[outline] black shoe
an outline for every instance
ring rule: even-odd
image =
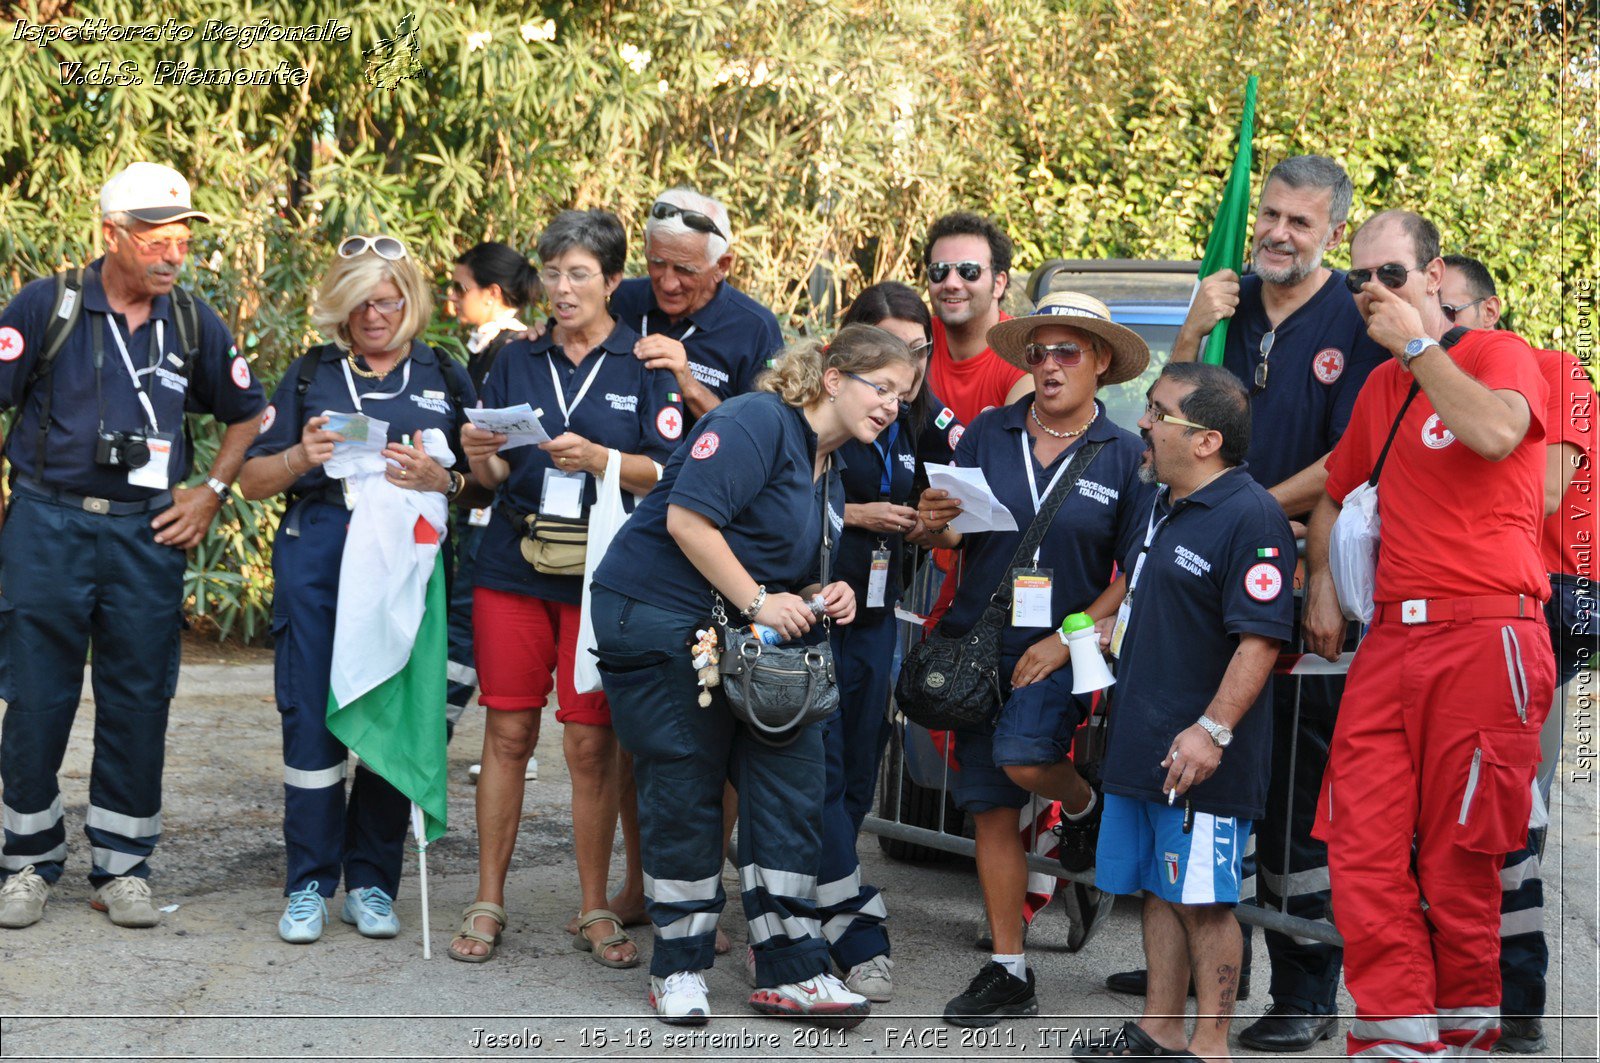
[[[1114,973],[1106,978],[1105,984],[1111,991],[1130,995],[1143,996],[1147,995],[1147,971],[1143,969]],[[1236,999],[1241,1001],[1250,998],[1250,979],[1247,971],[1240,979]],[[1192,998],[1194,994],[1194,988],[1191,980],[1187,995]]]
[[[1501,1016],[1501,1037],[1495,1045],[1493,1051],[1499,1053],[1531,1054],[1545,1051],[1549,1045],[1542,1027],[1541,1016],[1530,1016],[1518,1018]]]
[[[1291,1005],[1274,1003],[1261,1018],[1240,1032],[1239,1039],[1242,1044],[1255,1050],[1269,1052],[1302,1052],[1333,1036],[1337,1027],[1337,1017],[1333,1015],[1309,1013]]]
[[[1077,952],[1086,945],[1099,928],[1105,924],[1113,909],[1116,896],[1093,887],[1070,881],[1063,881],[1058,893],[1069,921],[1069,931],[1067,945],[1067,952]]]
[[[996,1025],[1002,1017],[1032,1016],[1038,1013],[1034,972],[1030,968],[1025,981],[1014,976],[1000,963],[992,961],[983,966],[964,992],[947,1003],[943,1016],[946,1023],[966,1027],[984,1027]]]
[[[1080,820],[1072,820],[1063,812],[1060,822],[1054,829],[1059,838],[1058,859],[1065,870],[1077,873],[1087,872],[1095,866],[1096,852],[1104,799],[1097,789],[1094,793],[1094,808]]]

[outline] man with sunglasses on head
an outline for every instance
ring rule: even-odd
[[[1376,507],[1382,542],[1376,553],[1372,622],[1350,668],[1314,829],[1328,845],[1336,924],[1345,941],[1345,977],[1358,1014],[1346,1041],[1349,1055],[1404,1059],[1488,1054],[1500,1036],[1500,874],[1505,854],[1525,846],[1542,725],[1549,711],[1556,669],[1541,605],[1551,591],[1538,546],[1543,517],[1547,392],[1528,344],[1506,331],[1452,329],[1438,298],[1445,270],[1435,225],[1410,211],[1383,211],[1355,235],[1348,281],[1372,338],[1394,356],[1371,375],[1327,464],[1328,476],[1308,532],[1305,628],[1308,649],[1332,661],[1343,647],[1347,624],[1329,567],[1330,544],[1342,504],[1378,470]]]
[[[1276,498],[1291,521],[1304,521],[1322,490],[1325,458],[1342,435],[1362,383],[1387,355],[1369,339],[1341,273],[1322,264],[1324,254],[1342,245],[1353,189],[1342,166],[1320,154],[1285,158],[1270,171],[1261,192],[1252,239],[1252,272],[1242,278],[1226,269],[1203,279],[1173,347],[1173,362],[1193,361],[1214,326],[1226,323],[1225,365],[1250,391],[1252,431],[1247,463],[1251,475]],[[1343,687],[1340,677],[1314,676],[1273,683],[1273,771],[1266,815],[1256,832],[1260,903],[1312,921],[1330,919],[1326,849],[1311,836],[1312,820]],[[1261,1051],[1305,1051],[1335,1032],[1341,953],[1335,946],[1269,931],[1265,934],[1271,965],[1271,1008],[1239,1034],[1242,1044]],[[1140,991],[1139,971],[1108,978],[1115,991]],[[1246,951],[1241,997],[1247,994],[1250,949]],[[1300,640],[1298,606],[1293,645]]]
[[[137,161],[107,181],[99,194],[105,255],[83,269],[32,282],[0,314],[0,407],[17,410],[6,449],[12,491],[1,534],[0,697],[8,703],[0,741],[5,836],[0,858],[0,926],[18,928],[37,922],[68,855],[58,776],[81,693],[84,664],[92,645],[96,740],[84,828],[91,847],[91,905],[120,927],[151,927],[160,921],[148,888],[149,858],[161,834],[161,782],[168,705],[177,681],[187,550],[200,542],[228,494],[265,404],[262,389],[218,314],[175,283],[190,243],[190,220],[211,220],[192,206],[188,181],[170,167]],[[207,477],[185,488],[194,453],[183,424],[187,413],[209,413],[227,426]]]
[[[611,298],[611,313],[641,335],[634,352],[649,368],[670,371],[680,384],[683,403],[692,421],[731,397],[753,390],[755,381],[784,343],[775,314],[725,280],[734,262],[729,215],[722,203],[682,186],[662,191],[650,208],[645,226],[645,255],[649,277],[624,280]]]
[[[1502,1029],[1498,1050],[1522,1053],[1543,1052],[1548,1045],[1541,1023],[1545,1009],[1548,950],[1543,930],[1543,885],[1540,866],[1549,818],[1548,803],[1562,743],[1566,688],[1596,652],[1593,619],[1596,607],[1594,585],[1589,576],[1589,552],[1597,534],[1591,496],[1595,452],[1594,414],[1596,395],[1593,382],[1573,355],[1535,348],[1540,373],[1550,390],[1545,421],[1545,520],[1541,531],[1540,554],[1551,582],[1551,596],[1544,609],[1556,655],[1555,700],[1541,732],[1541,764],[1537,779],[1539,794],[1530,817],[1526,847],[1508,855],[1502,875],[1501,927]],[[1442,313],[1451,324],[1473,329],[1501,328],[1502,303],[1491,275],[1479,260],[1463,255],[1447,255],[1439,294]]]
[[[990,328],[1009,317],[1001,311],[1001,300],[1007,289],[1012,256],[1012,242],[992,220],[970,212],[954,212],[938,218],[928,230],[924,244],[924,260],[934,317],[932,353],[929,360],[929,379],[932,389],[954,413],[955,420],[967,426],[984,410],[1007,405],[1034,390],[1032,377],[999,357],[990,347],[987,338]]]

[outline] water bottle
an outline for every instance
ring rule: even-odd
[[[777,646],[785,640],[774,628],[758,623],[752,623],[744,630],[750,635],[765,644]]]

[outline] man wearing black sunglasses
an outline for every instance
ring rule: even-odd
[[[1354,189],[1342,166],[1325,156],[1307,155],[1285,158],[1270,171],[1261,191],[1251,245],[1252,273],[1242,278],[1225,269],[1203,280],[1173,347],[1173,361],[1192,361],[1214,326],[1227,328],[1224,364],[1251,392],[1252,432],[1246,468],[1272,494],[1292,521],[1304,521],[1322,491],[1324,459],[1341,437],[1362,384],[1387,355],[1370,340],[1340,273],[1323,265],[1324,254],[1342,245]],[[1312,920],[1330,919],[1325,847],[1311,836],[1312,820],[1343,687],[1341,678],[1313,676],[1273,684],[1273,772],[1266,816],[1257,834],[1260,904]],[[1272,1004],[1265,1016],[1239,1033],[1242,1044],[1266,1052],[1304,1051],[1335,1032],[1341,953],[1337,947],[1268,931]],[[1139,988],[1124,975],[1112,975],[1112,989]],[[1294,648],[1301,638],[1297,608]]]
[[[1543,884],[1540,864],[1545,842],[1549,797],[1559,759],[1568,686],[1585,664],[1599,657],[1592,622],[1596,607],[1589,552],[1596,535],[1592,498],[1595,445],[1594,417],[1596,400],[1594,384],[1573,355],[1536,348],[1540,373],[1550,390],[1546,419],[1545,520],[1540,539],[1540,554],[1551,581],[1551,596],[1544,609],[1556,654],[1556,692],[1550,715],[1541,730],[1540,798],[1530,820],[1527,847],[1508,855],[1502,877],[1501,925],[1502,1033],[1497,1049],[1532,1054],[1548,1047],[1541,1021],[1545,1010],[1548,950],[1543,930]],[[1502,303],[1493,278],[1480,261],[1463,255],[1447,255],[1439,295],[1442,312],[1450,323],[1475,330],[1501,328]]]
[[[988,345],[987,334],[994,325],[1006,319],[999,302],[1007,289],[1012,255],[1012,241],[992,220],[970,212],[955,212],[938,218],[929,229],[924,244],[924,264],[934,316],[933,347],[929,362],[929,379],[932,390],[947,404],[960,424],[969,424],[985,409],[1006,405],[1034,390],[1032,377],[999,357]]]
[[[725,280],[734,262],[729,216],[722,203],[681,186],[661,192],[649,209],[645,226],[645,253],[648,277],[624,280],[610,299],[613,315],[641,334],[634,353],[651,368],[670,371],[679,383],[683,402],[692,422],[727,398],[750,391],[782,344],[781,330],[773,313]]]
[[[1357,1007],[1346,1050],[1352,1055],[1416,1058],[1488,1054],[1500,1037],[1500,873],[1505,854],[1525,845],[1542,724],[1549,712],[1556,668],[1540,604],[1551,592],[1540,552],[1548,390],[1527,343],[1507,331],[1452,330],[1438,300],[1444,272],[1436,226],[1410,211],[1386,211],[1365,224],[1352,242],[1352,271],[1372,271],[1356,299],[1371,338],[1393,354],[1365,383],[1346,432],[1327,461],[1328,476],[1308,532],[1305,628],[1309,650],[1333,661],[1344,645],[1346,622],[1329,567],[1330,541],[1344,499],[1371,480],[1384,453],[1376,499],[1382,542],[1376,554],[1373,621],[1352,662],[1317,813],[1317,835],[1327,841],[1336,924],[1345,942],[1345,980]]]

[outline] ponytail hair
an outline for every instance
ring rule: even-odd
[[[860,375],[893,364],[902,365],[915,371],[916,363],[907,345],[896,336],[876,326],[853,324],[844,326],[826,346],[815,338],[802,339],[790,344],[758,380],[756,389],[776,393],[786,404],[803,408],[813,406],[827,397],[823,374],[829,369]]]
[[[528,305],[541,288],[537,272],[527,258],[508,245],[500,242],[483,242],[463,253],[456,260],[457,264],[465,266],[480,289],[495,283],[500,287],[504,302],[511,310],[520,310]]]

